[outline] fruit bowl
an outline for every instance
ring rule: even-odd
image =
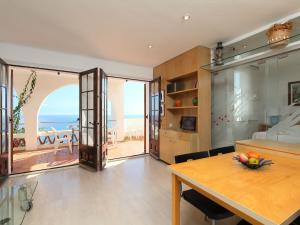
[[[267,160],[261,157],[260,154],[259,154],[255,152],[250,152],[246,153],[240,153],[240,154],[233,157],[233,159],[239,162],[245,166],[251,169],[256,169],[260,168],[264,166],[273,164],[272,160]]]

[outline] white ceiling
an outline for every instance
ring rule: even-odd
[[[300,10],[300,0],[190,0],[53,0],[0,0],[0,41],[31,46],[64,52],[96,57],[145,66],[154,66],[187,50],[198,45],[211,47],[218,41],[227,41],[284,17]],[[187,13],[191,14],[191,20],[187,22],[182,22],[182,16]],[[147,48],[150,43],[154,45],[152,49]]]

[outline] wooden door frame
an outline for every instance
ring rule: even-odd
[[[80,166],[98,171],[99,169],[99,159],[98,140],[98,132],[97,125],[98,127],[97,114],[98,105],[97,101],[98,89],[98,85],[99,68],[94,68],[89,70],[83,71],[79,73],[79,114],[80,122],[79,126],[79,162]],[[95,166],[90,163],[82,161],[80,161],[81,157],[80,156],[81,152],[80,152],[83,148],[82,143],[82,105],[82,77],[84,73],[87,77],[89,73],[94,73],[93,82],[93,127],[93,137],[94,141],[93,146],[88,146],[88,141],[87,144],[87,148],[94,148],[95,150],[95,155],[93,156],[95,161]],[[87,117],[87,125],[86,129],[88,133],[88,129],[89,131],[88,124],[89,122]],[[87,115],[88,113],[88,100],[87,102]],[[87,94],[87,98],[88,98],[88,94]],[[87,92],[85,92],[88,93],[88,89]]]
[[[161,101],[161,93],[160,95],[161,87],[161,77],[158,77],[149,82],[149,118],[151,118],[151,119],[149,120],[149,154],[153,157],[157,159],[159,159],[160,151],[160,137],[159,132],[160,134],[161,120],[161,105],[160,107]],[[158,81],[158,85],[159,105],[158,122],[158,137],[157,141],[158,151],[158,155],[155,155],[151,154],[150,150],[151,138],[151,126],[150,121],[152,121],[152,109],[152,105],[150,101],[152,100],[151,93],[151,83]]]

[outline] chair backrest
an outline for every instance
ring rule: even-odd
[[[191,160],[195,160],[203,158],[209,157],[209,155],[207,151],[203,152],[199,152],[184,154],[180,155],[176,155],[175,158],[175,163],[179,163],[186,162]]]
[[[213,149],[209,151],[210,156],[215,156],[219,154],[224,154],[228,153],[235,152],[235,150],[234,146],[227,146],[225,147]]]

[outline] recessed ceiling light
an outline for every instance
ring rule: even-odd
[[[190,20],[191,16],[189,14],[185,14],[183,17],[183,20],[186,21]]]
[[[150,45],[148,45],[148,48],[151,49],[153,47],[150,43]]]

